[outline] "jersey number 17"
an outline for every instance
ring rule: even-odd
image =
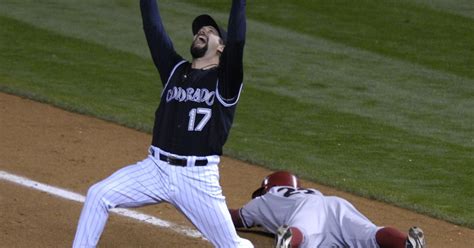
[[[207,108],[194,108],[190,110],[189,114],[188,131],[202,131],[204,127],[210,119],[212,115],[212,113],[211,109]],[[200,122],[196,125],[195,124],[197,115],[203,115],[203,116]]]

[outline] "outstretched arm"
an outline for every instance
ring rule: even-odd
[[[288,232],[290,233],[290,241],[291,247],[295,247],[295,248],[299,247],[304,240],[304,236],[301,230],[298,228],[294,226],[285,226],[286,228],[284,229],[285,233]],[[233,223],[236,228],[243,228],[241,227],[249,228],[255,223],[251,222],[253,223],[250,226],[245,222],[241,213],[241,212],[243,208],[239,208],[241,209],[229,209],[229,211],[231,215]],[[273,230],[274,232],[278,232],[277,230]],[[250,205],[245,205],[244,208],[248,206]],[[249,216],[250,218],[250,215],[246,215]],[[278,240],[277,237],[276,240]]]
[[[176,53],[171,40],[164,29],[156,0],[140,0],[140,6],[144,30],[153,61],[160,74],[160,77],[163,85],[166,83],[174,66],[184,59]]]
[[[240,228],[245,226],[244,225],[241,217],[239,211],[241,210],[239,209],[229,209],[229,211],[231,215],[233,223],[236,228]]]
[[[228,27],[227,42],[222,55],[220,63],[219,86],[219,91],[220,95],[227,100],[234,100],[240,91],[243,80],[243,55],[245,42],[246,26],[246,16],[245,12],[246,4],[246,0],[233,0],[229,18]]]

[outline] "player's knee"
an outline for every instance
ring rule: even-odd
[[[90,187],[88,190],[87,194],[87,198],[92,199],[98,200],[102,199],[106,192],[106,187],[102,182],[98,182]]]
[[[110,203],[107,199],[107,192],[109,192],[107,185],[102,184],[104,183],[99,182],[91,186],[88,190],[87,196],[86,199],[86,205],[93,206],[97,206],[107,210],[108,212],[108,209],[114,208],[113,204]]]

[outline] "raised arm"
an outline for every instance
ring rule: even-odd
[[[174,66],[183,59],[181,56],[176,53],[171,40],[164,29],[156,0],[140,0],[140,6],[143,24],[143,27],[147,41],[153,61],[160,74],[160,77],[163,85],[166,83]]]
[[[219,93],[227,100],[233,100],[239,93],[243,80],[243,55],[245,42],[246,26],[246,16],[245,12],[246,4],[246,0],[233,0],[228,23],[227,43],[223,52],[220,63],[219,86]]]

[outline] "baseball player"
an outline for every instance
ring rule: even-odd
[[[243,76],[243,54],[246,29],[245,0],[233,0],[228,21],[228,34],[210,15],[201,15],[195,18],[192,24],[193,39],[190,51],[193,59],[189,62],[176,52],[170,39],[163,26],[156,0],[141,0],[140,5],[144,30],[153,61],[159,73],[163,87],[159,106],[155,113],[155,117],[152,140],[148,155],[144,160],[120,169],[104,180],[93,185],[88,191],[75,236],[73,247],[95,247],[98,243],[108,217],[109,209],[119,207],[137,207],[165,202],[172,204],[189,219],[210,243],[217,247],[254,247],[249,241],[239,237],[232,222],[219,181],[219,164],[222,148],[229,134],[242,86]]]
[[[408,235],[392,227],[378,227],[357,210],[352,204],[342,198],[331,196],[325,196],[317,190],[309,188],[301,188],[297,177],[291,173],[284,171],[278,171],[267,176],[263,181],[261,187],[254,192],[251,201],[239,209],[230,209],[234,225],[239,228],[241,227],[248,228],[255,226],[261,226],[270,232],[275,234],[275,247],[279,248],[288,247],[338,247],[385,248],[421,248],[426,247],[423,232],[419,227],[413,227],[409,229]]]

